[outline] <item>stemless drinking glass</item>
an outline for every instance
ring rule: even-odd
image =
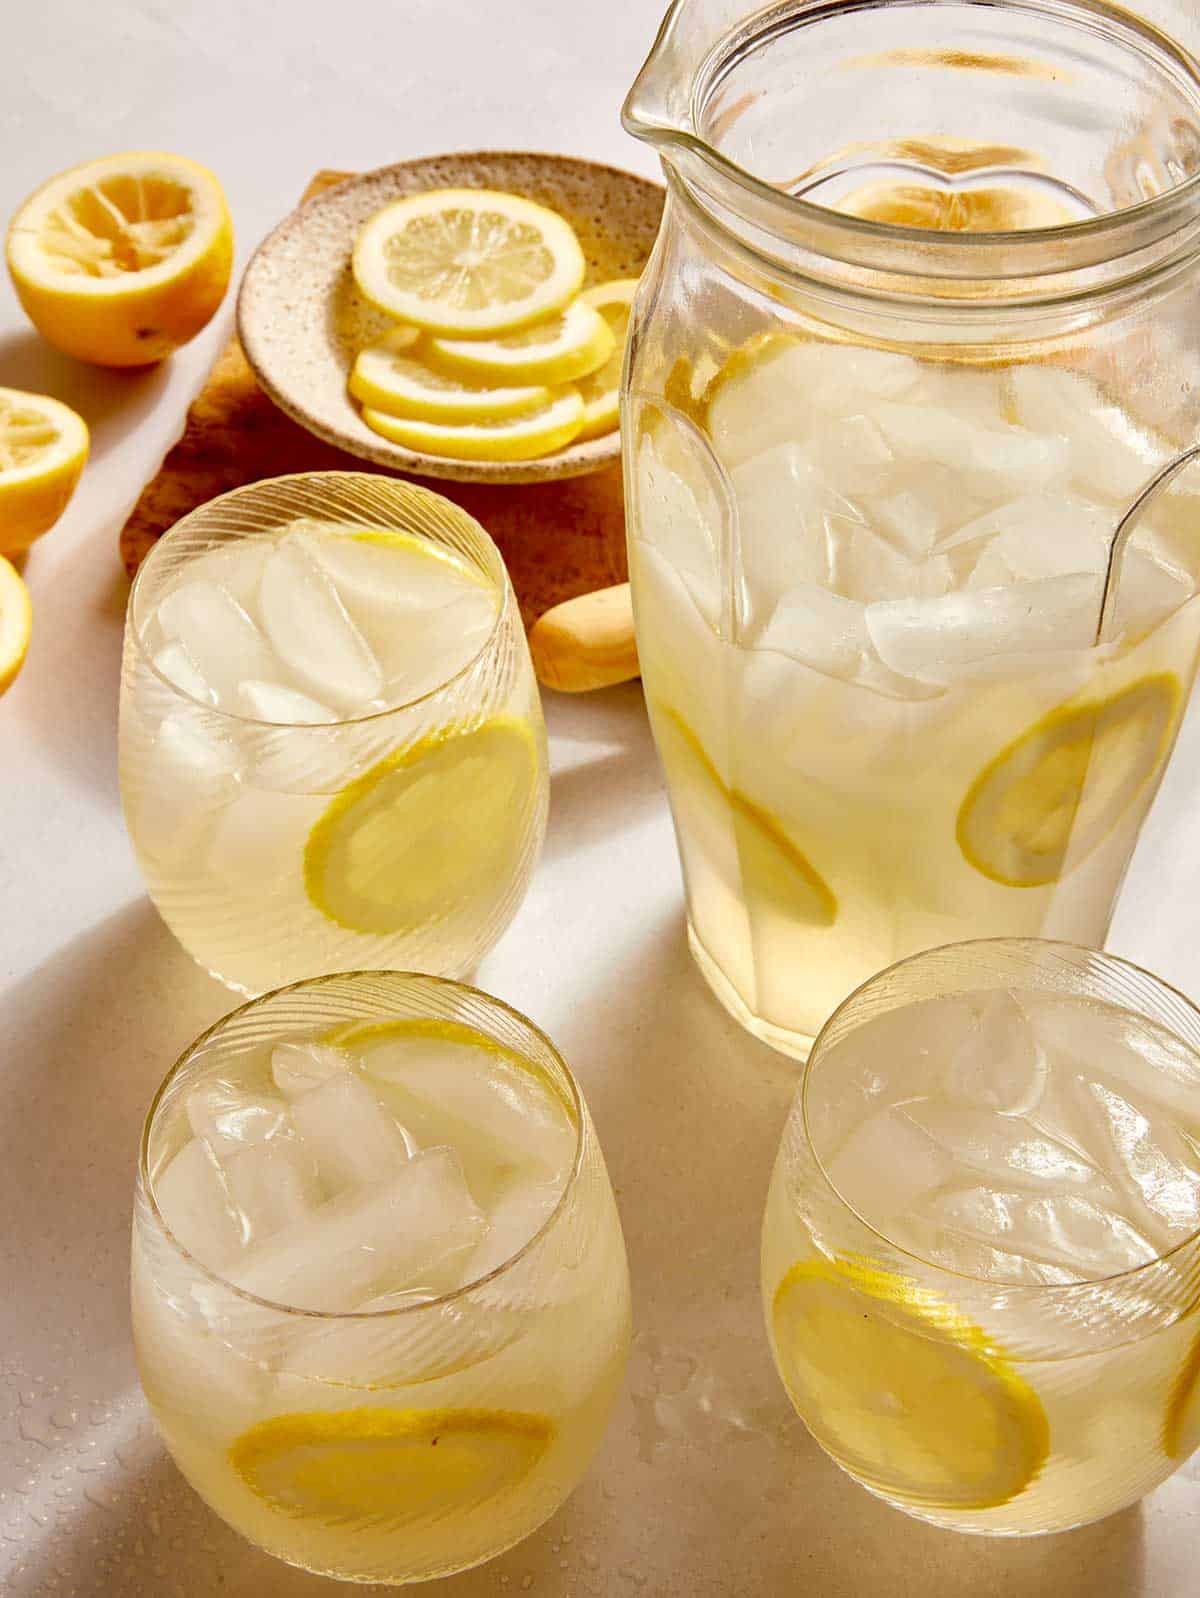
[[[279,478],[222,495],[183,518],[147,555],[131,593],[125,639],[120,720],[121,789],[127,825],[151,898],[186,950],[217,977],[248,994],[331,969],[405,966],[457,977],[469,971],[509,923],[527,886],[545,829],[548,784],[543,717],[519,613],[500,553],[469,514],[427,489],[367,474],[322,473]]]
[[[762,1249],[764,1308],[775,1360],[793,1404],[819,1443],[863,1486],[914,1516],[966,1532],[1017,1535],[1061,1530],[1109,1515],[1158,1486],[1200,1443],[1200,1012],[1163,982],[1120,959],[1064,943],[1013,938],[953,945],[914,956],[871,979],[836,1011],[819,1035],[785,1131],[767,1202]]]
[[[1044,935],[1101,945],[1128,859],[1166,763],[1196,669],[1200,580],[1200,64],[1158,32],[1103,0],[793,0],[759,9],[743,0],[676,0],[626,105],[626,127],[660,152],[669,186],[663,227],[633,311],[622,424],[639,660],[678,835],[694,954],[718,996],[748,1028],[799,1056],[834,1005],[876,970],[919,949],[979,935]]]
[[[630,1330],[629,1284],[621,1228],[602,1155],[579,1086],[552,1043],[525,1018],[479,991],[430,976],[364,972],[308,980],[251,1002],[210,1028],[180,1059],[158,1091],[143,1132],[133,1226],[132,1309],[137,1358],[145,1393],[177,1465],[215,1511],[253,1542],[290,1563],[345,1579],[399,1583],[447,1574],[485,1560],[529,1534],[560,1505],[581,1477],[601,1438],[625,1368]]]

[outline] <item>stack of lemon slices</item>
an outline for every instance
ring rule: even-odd
[[[359,352],[349,384],[370,429],[410,449],[451,459],[504,462],[537,458],[615,429],[624,340],[636,279],[618,279],[581,292],[586,264],[577,236],[562,216],[523,197],[494,190],[440,189],[407,196],[378,211],[360,230],[353,256],[353,275],[362,294],[398,324],[379,342]]]

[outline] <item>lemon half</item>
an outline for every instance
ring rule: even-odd
[[[771,1307],[773,1337],[782,1375],[795,1407],[817,1440],[850,1472],[881,1492],[928,1509],[962,1510],[995,1508],[1011,1501],[1037,1477],[1049,1451],[1049,1427],[1037,1393],[990,1347],[980,1329],[921,1287],[887,1271],[844,1260],[797,1263],[779,1285]]]
[[[74,492],[89,452],[89,430],[81,417],[67,406],[49,397],[0,387],[0,552],[11,554],[21,552],[56,523]]]
[[[1160,768],[1168,750],[1182,699],[1180,681],[1171,673],[1149,676],[1104,699],[1060,707],[1043,717],[993,759],[976,778],[960,807],[956,833],[962,854],[973,867],[994,882],[1015,887],[1043,886],[1058,881],[1068,861],[1075,866],[1102,843]]]
[[[471,729],[444,729],[383,760],[339,793],[315,824],[305,847],[304,874],[309,901],[328,919],[352,931],[377,935],[412,933],[451,916],[464,905],[502,904],[517,874],[530,837],[529,820],[538,778],[539,749],[530,724],[513,717],[498,717]]]
[[[365,297],[391,316],[437,333],[478,337],[514,331],[558,310],[574,296],[582,283],[586,262],[573,229],[559,214],[520,196],[487,189],[437,189],[407,196],[381,209],[363,225],[355,245],[352,264],[355,281]]]
[[[400,1410],[359,1408],[350,1410],[282,1415],[260,1422],[238,1437],[229,1450],[230,1464],[254,1494],[282,1514],[345,1529],[368,1524],[404,1527],[471,1513],[519,1486],[543,1458],[555,1435],[552,1421],[540,1414],[484,1410]]]
[[[22,205],[11,223],[7,244],[8,265],[20,302],[42,335],[59,349],[78,358],[105,366],[138,366],[156,362],[193,337],[210,321],[228,287],[233,255],[233,229],[220,183],[208,169],[174,154],[132,152],[85,163],[51,179]]]
[[[14,681],[24,662],[31,633],[32,613],[28,591],[21,577],[9,561],[0,556],[0,694]]]

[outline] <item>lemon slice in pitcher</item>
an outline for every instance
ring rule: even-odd
[[[1104,699],[1059,707],[1042,718],[996,756],[975,779],[959,810],[956,833],[962,854],[973,867],[994,882],[1015,887],[1043,886],[1058,881],[1067,863],[1077,864],[1102,843],[1160,768],[1170,745],[1182,696],[1179,680],[1171,673],[1149,676]]]
[[[377,1524],[400,1528],[478,1512],[483,1506],[519,1486],[541,1460],[555,1435],[552,1422],[544,1415],[494,1410],[404,1410],[361,1408],[351,1410],[280,1415],[259,1423],[237,1438],[228,1452],[233,1468],[256,1496],[283,1514],[341,1528]]]
[[[311,903],[330,920],[351,931],[379,935],[411,933],[451,915],[463,904],[488,907],[502,905],[519,873],[522,856],[531,845],[529,820],[535,801],[540,751],[530,725],[513,717],[497,717],[472,729],[444,729],[381,761],[336,796],[308,835],[304,858],[305,886]]]
[[[673,803],[683,812],[686,827],[707,839],[706,852],[715,861],[726,855],[725,841],[732,837],[736,851],[736,869],[740,874],[745,898],[769,906],[791,921],[827,927],[837,919],[837,899],[825,881],[772,815],[725,783],[690,726],[673,709],[659,705],[654,729],[665,767],[676,780],[672,786]]]
[[[845,1260],[816,1260],[795,1265],[778,1287],[770,1311],[775,1348],[783,1379],[795,1406],[814,1436],[851,1472],[880,1491],[927,1508],[964,1510],[994,1508],[1012,1500],[1035,1479],[1048,1453],[1049,1431],[1042,1405],[1033,1389],[989,1345],[980,1329],[918,1285],[890,1272]]]

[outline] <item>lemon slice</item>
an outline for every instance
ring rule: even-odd
[[[1163,1446],[1168,1457],[1181,1461],[1189,1457],[1200,1445],[1200,1336],[1193,1343],[1176,1380],[1169,1399],[1163,1432]]]
[[[585,292],[581,298],[602,316],[613,339],[612,352],[602,367],[582,379],[578,384],[585,406],[585,419],[581,439],[600,436],[616,428],[619,420],[619,395],[627,333],[633,298],[638,286],[638,279],[620,279],[605,283]]]
[[[503,903],[516,877],[528,839],[527,821],[538,776],[539,750],[530,726],[516,718],[498,717],[470,730],[445,729],[385,759],[339,793],[313,827],[305,847],[304,868],[308,899],[329,919],[351,931],[373,934],[411,933],[448,918],[464,904]]]
[[[613,353],[613,336],[603,315],[586,302],[586,294],[551,317],[521,331],[501,338],[475,340],[434,338],[429,343],[430,359],[446,370],[482,381],[551,384],[570,381],[603,367]]]
[[[1058,199],[1043,192],[1001,186],[959,191],[927,186],[881,182],[864,186],[836,204],[840,212],[869,220],[924,230],[963,232],[997,231],[1003,232],[1062,226],[1078,219]]]
[[[32,613],[28,591],[22,579],[10,562],[0,556],[0,694],[14,681],[24,662],[31,633]]]
[[[408,1527],[473,1513],[519,1486],[541,1461],[554,1437],[553,1423],[544,1415],[494,1410],[403,1410],[361,1408],[276,1416],[255,1425],[236,1439],[229,1451],[230,1464],[254,1494],[281,1513],[342,1529],[367,1524]]]
[[[88,456],[90,434],[82,418],[67,406],[51,398],[0,387],[0,551],[11,554],[24,550],[58,520],[74,491]]]
[[[213,174],[194,162],[170,154],[133,152],[86,163],[54,177],[24,203],[11,223],[7,245],[8,266],[21,303],[39,331],[54,346],[81,359],[108,366],[138,366],[158,361],[199,332],[214,315],[228,287],[233,255],[232,226],[221,186]]]
[[[1038,1395],[988,1344],[982,1332],[950,1306],[898,1275],[845,1260],[797,1263],[779,1285],[771,1310],[772,1333],[781,1373],[795,1407],[817,1440],[849,1471],[880,1492],[923,1507],[950,1510],[985,1509],[1007,1504],[1035,1480],[1049,1452],[1049,1427]]]
[[[827,927],[837,919],[837,900],[828,885],[771,814],[726,785],[689,725],[671,708],[660,705],[655,729],[666,770],[676,778],[672,785],[672,803],[683,808],[689,829],[708,839],[705,851],[711,860],[720,859],[726,852],[722,842],[732,832],[741,879],[739,890],[747,900],[771,906],[789,920]]]
[[[1069,857],[1073,867],[1100,845],[1157,772],[1168,751],[1182,697],[1180,683],[1172,673],[1149,676],[1106,699],[1054,709],[998,754],[975,779],[960,808],[957,823],[958,844],[970,865],[994,882],[1017,887],[1043,886],[1059,880]]]
[[[382,344],[365,349],[358,355],[349,383],[350,392],[365,406],[388,415],[451,423],[506,418],[546,406],[554,397],[545,386],[495,386],[446,374],[427,366],[423,361]]]
[[[390,315],[437,333],[479,337],[515,330],[561,309],[579,290],[586,266],[576,233],[560,215],[519,196],[486,189],[440,189],[407,196],[380,210],[363,225],[355,245],[352,264],[355,281],[366,298]]]
[[[474,422],[444,423],[412,417],[390,416],[373,408],[364,408],[363,418],[372,430],[403,446],[432,455],[461,460],[516,461],[542,457],[564,447],[578,435],[584,421],[584,403],[577,390],[570,387],[537,408],[514,417],[481,419]]]

